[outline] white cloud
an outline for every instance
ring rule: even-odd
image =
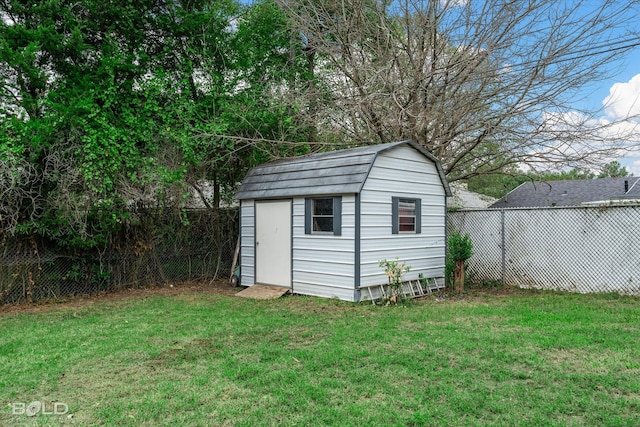
[[[542,142],[536,149],[529,152],[531,158],[528,165],[520,164],[520,169],[526,172],[534,168],[538,170],[557,170],[559,166],[568,169],[579,167],[590,169],[595,173],[599,172],[601,166],[612,161],[617,160],[636,176],[640,176],[640,123],[633,120],[625,120],[590,116],[577,111],[568,111],[561,113],[543,113],[541,125],[539,129]]]
[[[610,93],[603,101],[603,106],[608,116],[613,119],[626,119],[632,117],[640,117],[640,74],[637,74],[625,83],[615,83],[610,89]]]
[[[453,7],[466,7],[469,3],[470,0],[441,0],[440,2],[441,6],[445,7],[446,8],[450,6]]]
[[[631,158],[626,160],[633,160],[630,162],[623,161],[626,159],[620,159],[620,163],[624,165],[625,165],[626,169],[635,176],[640,176],[640,158],[635,157],[637,158]]]
[[[615,83],[610,89],[610,93],[603,101],[603,115],[588,115],[580,111],[550,112],[543,112],[539,129],[542,142],[536,149],[529,152],[536,165],[521,165],[521,169],[527,171],[533,166],[537,168],[554,170],[561,164],[567,168],[579,166],[588,168],[595,172],[599,172],[599,167],[617,159],[633,176],[640,176],[640,73],[625,83]]]
[[[15,22],[5,11],[0,11],[0,19],[5,25],[12,26],[16,23]]]

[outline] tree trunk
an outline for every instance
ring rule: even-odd
[[[455,260],[454,283],[454,287],[460,293],[464,292],[465,270],[465,260]]]

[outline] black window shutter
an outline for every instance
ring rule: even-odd
[[[305,234],[311,234],[312,232],[312,199],[310,198],[305,198]]]
[[[341,236],[341,213],[342,197],[338,196],[333,198],[333,234],[337,236]]]
[[[421,199],[415,199],[415,213],[416,217],[415,222],[415,233],[420,235],[421,231]]]
[[[397,197],[392,197],[392,234],[399,234],[399,198]]]

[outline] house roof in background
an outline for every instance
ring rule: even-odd
[[[490,208],[535,207],[566,206],[578,206],[598,202],[636,200],[640,199],[640,177],[626,177],[622,178],[604,178],[584,180],[538,181],[524,183],[490,206]],[[625,193],[625,181],[627,181],[628,189]]]
[[[447,195],[451,194],[443,169],[439,160],[420,145],[413,141],[400,141],[395,142],[313,154],[298,157],[279,160],[255,167],[249,171],[235,196],[237,200],[276,198],[285,197],[359,193],[378,154],[405,145],[412,147],[424,156],[435,163],[439,175]]]
[[[486,195],[470,191],[467,184],[457,181],[450,184],[453,195],[447,202],[448,207],[456,209],[485,209],[494,203],[498,199]]]

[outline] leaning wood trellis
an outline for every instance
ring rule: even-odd
[[[444,284],[438,282],[436,278],[426,278],[424,279],[420,279],[405,281],[400,289],[403,296],[415,298],[431,294],[436,291],[440,290],[444,288]],[[366,291],[372,303],[375,304],[375,302],[381,299],[383,300],[387,299],[391,296],[390,285],[386,284],[370,286],[360,288],[361,291]]]

